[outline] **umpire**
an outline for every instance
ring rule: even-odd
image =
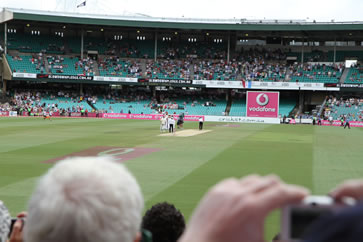
[[[203,128],[203,117],[200,117],[199,120],[199,130],[202,130]]]
[[[348,116],[345,121],[344,130],[347,126],[350,130],[350,121]]]

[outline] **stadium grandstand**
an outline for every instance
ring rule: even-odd
[[[360,97],[360,89],[363,85],[363,72],[360,66],[363,59],[363,22],[326,22],[249,20],[217,20],[158,18],[90,15],[4,8],[0,15],[0,43],[3,49],[1,70],[2,102],[7,103],[7,109],[19,112],[37,107],[57,107],[56,111],[76,112],[81,110],[96,113],[112,112],[117,113],[151,114],[166,111],[177,114],[224,116],[246,116],[246,91],[280,91],[279,115],[289,117],[320,115],[327,101],[327,96],[342,97]],[[337,112],[344,115],[345,110]]]

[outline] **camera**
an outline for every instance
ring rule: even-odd
[[[25,222],[25,218],[11,218],[11,220],[10,224],[8,237],[10,238],[11,233],[12,233],[15,222],[20,219],[21,221],[22,219],[22,226],[24,226]]]
[[[309,227],[316,221],[320,218],[331,215],[340,211],[348,206],[352,206],[356,203],[354,199],[345,199],[344,201],[337,203],[333,198],[326,196],[307,196],[301,203],[297,204],[293,204],[286,206],[282,208],[281,219],[281,241],[286,242],[301,242],[304,236],[308,231]]]

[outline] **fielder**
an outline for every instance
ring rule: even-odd
[[[160,132],[162,132],[162,133],[168,129],[168,124],[167,119],[165,115],[164,114],[160,120]]]

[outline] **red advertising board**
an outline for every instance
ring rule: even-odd
[[[130,119],[149,120],[160,120],[160,118],[164,115],[158,114],[132,114],[112,113],[103,113],[102,116],[103,118],[112,119]],[[184,117],[184,121],[199,121],[199,118],[202,117],[204,121],[204,116],[202,115],[185,115]],[[178,115],[173,115],[174,119],[178,119]]]
[[[247,117],[253,117],[274,118],[278,118],[279,114],[279,92],[274,92],[250,91],[248,92],[247,93],[247,106],[246,104],[247,112],[246,110]]]

